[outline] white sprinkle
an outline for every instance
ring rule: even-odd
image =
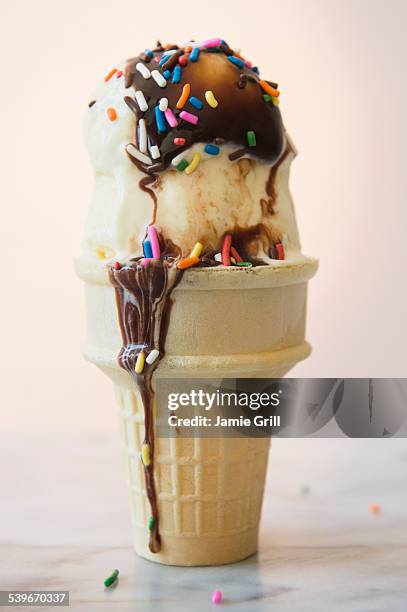
[[[135,92],[135,97],[139,107],[142,112],[143,110],[143,112],[148,110],[148,105],[145,99],[144,93],[139,90]]]
[[[166,79],[163,76],[158,70],[153,70],[151,73],[151,75],[158,85],[162,88],[166,87],[167,83]]]
[[[160,151],[158,146],[157,145],[153,145],[152,147],[151,145],[150,152],[153,159],[158,159],[160,156]]]
[[[138,122],[139,128],[139,148],[142,153],[146,153],[147,151],[147,133],[145,121],[142,117]]]
[[[159,351],[157,349],[153,349],[146,358],[146,363],[150,365],[155,362],[159,355]]]
[[[176,167],[180,162],[182,159],[186,158],[186,153],[185,151],[179,154],[175,157],[173,159],[171,163],[172,163],[172,165]]]
[[[151,77],[151,73],[149,69],[143,63],[139,62],[136,64],[136,68],[145,79],[149,79]]]
[[[168,107],[168,99],[166,98],[161,98],[159,102],[159,108],[163,113]]]
[[[152,160],[146,155],[138,150],[134,145],[130,143],[126,147],[127,152],[133,157],[143,163],[147,165],[151,165],[152,164]]]
[[[222,262],[222,254],[220,253],[216,253],[214,259],[218,262]]]
[[[236,264],[236,262],[235,258],[231,257],[230,256],[230,260],[232,264]]]

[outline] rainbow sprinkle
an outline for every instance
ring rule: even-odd
[[[182,159],[176,167],[178,171],[183,172],[188,166],[189,165],[187,160],[186,159]]]
[[[166,87],[167,83],[166,79],[163,76],[158,70],[153,70],[151,73],[151,75],[157,84],[162,88]]]
[[[111,77],[117,72],[117,68],[114,68],[105,76],[104,81],[107,82],[111,79]]]
[[[150,152],[153,159],[158,159],[160,156],[160,150],[158,146],[157,145],[153,145],[150,149]]]
[[[218,155],[220,150],[221,149],[217,146],[212,144],[206,144],[204,148],[204,152],[210,155]]]
[[[166,119],[170,126],[170,127],[174,128],[177,127],[178,123],[178,122],[173,112],[170,108],[167,108],[164,114]]]
[[[177,65],[174,69],[173,71],[172,82],[173,84],[177,84],[180,82],[182,74],[182,71],[181,66]]]
[[[159,107],[162,112],[164,112],[167,110],[168,106],[168,99],[164,97],[159,100]]]
[[[166,126],[164,117],[164,113],[160,110],[159,106],[156,106],[154,110],[155,110],[155,116],[158,132],[162,133],[166,131]]]
[[[245,63],[243,60],[236,56],[231,55],[226,57],[232,63],[236,65],[237,67],[242,68],[244,67]]]
[[[135,97],[137,102],[140,109],[140,110],[144,112],[148,110],[148,105],[145,98],[144,93],[140,90],[139,90],[135,92]]]
[[[256,145],[256,136],[254,131],[250,130],[246,133],[248,145],[251,147],[255,147]]]
[[[205,97],[206,101],[210,107],[215,108],[217,108],[218,104],[218,102],[215,97],[213,91],[209,90],[205,92]]]
[[[198,59],[200,52],[200,51],[199,47],[194,47],[190,55],[190,61],[192,62],[196,62]]]
[[[203,42],[201,46],[204,48],[213,48],[221,45],[222,43],[222,39],[218,38],[212,38],[214,39],[209,39]]]
[[[143,244],[143,248],[144,256],[147,258],[153,258],[153,252],[151,246],[151,242],[148,240],[144,240]]]
[[[111,574],[109,577],[104,580],[104,586],[107,588],[111,587],[117,580],[119,575],[119,570],[117,569],[115,569]]]
[[[189,175],[193,173],[195,171],[199,164],[201,160],[201,154],[198,152],[196,152],[193,157],[192,161],[191,162],[185,169],[185,174]]]
[[[138,354],[135,366],[135,373],[140,375],[143,371],[145,363],[145,355],[144,351],[140,351],[140,353]]]
[[[155,259],[159,259],[161,254],[157,231],[155,227],[153,225],[149,225],[148,228],[148,234],[151,245],[153,256]]]
[[[180,110],[184,107],[187,101],[188,97],[190,93],[190,85],[191,84],[187,83],[183,86],[183,89],[181,95],[176,104],[176,108]]]
[[[197,109],[200,110],[203,108],[203,104],[200,99],[194,96],[191,96],[189,99],[189,103]]]
[[[193,114],[186,111],[182,111],[179,116],[180,116],[180,118],[189,123],[195,125],[198,123],[199,119],[199,117]]]
[[[136,68],[139,73],[143,76],[143,78],[147,79],[151,78],[151,73],[149,69],[143,63],[139,62],[136,64]]]
[[[141,118],[138,123],[139,131],[139,148],[142,153],[146,153],[147,151],[147,132],[145,120]]]

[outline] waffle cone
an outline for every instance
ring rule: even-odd
[[[84,350],[85,357],[100,367],[115,383],[126,452],[133,519],[135,549],[138,554],[153,561],[174,565],[216,565],[238,561],[256,552],[270,440],[255,438],[156,438],[154,457],[154,474],[157,493],[162,547],[159,553],[151,553],[148,547],[148,524],[150,509],[145,489],[144,470],[139,456],[144,435],[144,415],[142,402],[131,378],[117,363],[117,356],[121,346],[114,292],[109,283],[106,269],[92,261],[82,259],[77,261],[77,271],[86,284],[88,323],[88,335]],[[303,258],[298,264],[285,264],[278,267],[264,266],[250,270],[198,269],[188,271],[172,294],[173,304],[166,342],[166,354],[156,370],[155,377],[263,377],[283,377],[296,363],[309,355],[310,347],[305,340],[305,324],[307,281],[316,272],[317,262]]]

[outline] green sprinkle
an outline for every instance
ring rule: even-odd
[[[272,100],[272,96],[268,94],[263,94],[263,98],[265,102],[270,102]]]
[[[256,145],[256,136],[254,131],[248,131],[247,134],[247,141],[249,146],[251,147],[255,147]]]
[[[250,262],[237,262],[236,265],[240,267],[252,267],[252,263]]]
[[[150,531],[154,528],[155,522],[155,520],[153,516],[150,516],[148,522],[148,528]]]
[[[107,588],[111,586],[115,583],[118,578],[119,574],[119,570],[117,569],[115,569],[109,577],[105,579],[104,584],[105,587]]]
[[[309,494],[310,492],[310,487],[307,485],[303,485],[301,488],[301,494],[305,496]]]
[[[186,159],[182,159],[178,165],[177,164],[177,169],[182,173],[189,164],[187,160]]]

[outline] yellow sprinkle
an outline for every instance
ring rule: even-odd
[[[214,92],[210,90],[205,92],[205,98],[207,102],[212,108],[216,108],[218,106],[218,102],[215,97],[213,93]]]
[[[141,451],[141,455],[142,461],[145,467],[148,467],[151,463],[150,448],[149,444],[145,443],[143,443]]]
[[[99,259],[109,259],[113,257],[114,257],[114,251],[107,247],[102,247],[100,246],[96,248],[96,253]]]
[[[273,105],[278,106],[279,104],[279,98],[273,96],[272,99],[272,101]]]
[[[203,245],[199,242],[197,242],[194,246],[190,254],[191,257],[197,257],[199,258],[201,254],[203,249]]]
[[[185,169],[185,174],[189,175],[195,171],[199,164],[201,159],[201,154],[197,152],[196,152],[193,157],[192,161],[191,162]]]
[[[138,354],[135,366],[135,370],[136,374],[141,374],[144,368],[145,360],[145,355],[144,351],[142,351]]]

